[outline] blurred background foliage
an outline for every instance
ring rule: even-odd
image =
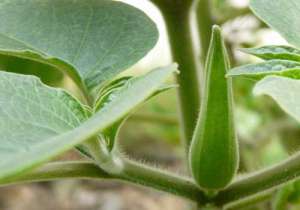
[[[24,185],[0,188],[0,209],[8,210],[61,209],[83,209],[116,210],[120,209],[143,210],[168,210],[185,209],[187,205],[181,199],[153,191],[121,184],[108,182],[98,183],[91,181],[59,181],[59,182]],[[299,124],[282,112],[273,100],[266,97],[255,98],[252,94],[252,88],[256,81],[239,78],[234,80],[236,125],[238,129],[241,155],[240,174],[248,173],[276,163],[286,158],[299,149],[300,145],[300,130]],[[156,165],[181,173],[186,173],[183,162],[185,154],[181,146],[179,131],[176,92],[175,88],[152,99],[139,108],[136,113],[131,116],[122,128],[119,138],[120,148],[125,154],[149,164]],[[221,24],[232,60],[232,66],[235,66],[257,61],[252,57],[237,50],[241,48],[259,46],[271,44],[287,44],[282,38],[254,16],[249,9],[247,0],[211,0],[210,11],[213,17],[213,22]],[[169,64],[171,60],[166,31],[160,12],[151,3],[145,0],[123,0],[145,11],[157,24],[160,31],[160,38],[158,44],[144,59],[127,71],[122,75],[138,75],[155,67]],[[37,75],[48,85],[66,88],[76,95],[76,90],[70,79],[58,72],[42,64],[38,64],[25,60],[5,59],[6,63],[0,63],[0,69],[17,72],[21,69],[23,73]],[[244,208],[253,210],[266,209],[284,210],[289,209],[293,210],[300,209],[300,182],[296,181],[274,191],[270,199],[250,208]],[[60,159],[77,159],[81,157],[73,150]],[[194,49],[198,52],[200,61],[200,43],[195,43]]]

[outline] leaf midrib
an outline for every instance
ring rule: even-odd
[[[120,33],[118,33],[118,35],[115,39],[113,43],[112,42],[111,47],[107,48],[101,57],[97,58],[98,61],[90,68],[86,71],[85,72],[84,74],[83,72],[83,76],[85,80],[89,78],[89,76],[93,74],[97,69],[98,65],[102,62],[104,61],[107,56],[111,51],[113,49],[114,49],[122,36],[125,28],[125,24],[123,24],[122,27],[122,29],[120,29]]]
[[[72,63],[75,63],[77,58],[81,55],[81,49],[83,48],[84,44],[86,41],[87,37],[90,27],[91,24],[94,16],[94,10],[93,8],[89,6],[90,12],[91,10],[90,15],[87,22],[86,27],[83,34],[78,48],[74,54],[73,58],[71,60]]]

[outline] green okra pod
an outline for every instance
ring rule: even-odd
[[[196,182],[201,188],[211,192],[225,188],[231,182],[237,171],[239,159],[238,146],[234,124],[232,89],[231,79],[224,77],[229,69],[229,63],[224,42],[222,38],[221,31],[218,26],[214,26],[212,38],[207,58],[205,70],[205,85],[199,117],[194,133],[189,153],[189,163],[192,174]]]

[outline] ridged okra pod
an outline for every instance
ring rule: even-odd
[[[234,123],[233,108],[232,87],[231,78],[226,78],[226,74],[229,69],[229,62],[224,42],[222,37],[220,27],[214,26],[209,50],[206,62],[205,73],[205,85],[200,112],[196,127],[194,133],[189,153],[189,163],[192,174],[197,184],[203,189],[209,192],[214,192],[223,189],[232,181],[237,171],[239,159],[238,146]]]

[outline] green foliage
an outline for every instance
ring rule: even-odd
[[[299,175],[300,154],[296,154],[281,164],[233,181],[239,167],[239,151],[234,121],[231,77],[244,76],[259,80],[254,89],[255,95],[270,95],[286,113],[300,121],[299,101],[300,95],[300,50],[290,46],[267,46],[242,50],[245,52],[265,60],[265,62],[237,67],[228,72],[230,67],[220,28],[215,25],[207,58],[203,91],[199,89],[197,65],[194,61],[193,42],[189,26],[190,9],[193,1],[155,1],[162,11],[166,21],[174,58],[178,60],[182,73],[177,75],[181,107],[182,125],[186,142],[192,142],[189,151],[189,166],[192,178],[177,175],[126,159],[116,147],[117,137],[121,126],[136,107],[158,94],[176,86],[163,84],[178,69],[176,64],[154,70],[140,77],[116,77],[143,57],[152,49],[158,38],[158,32],[156,26],[142,11],[118,1],[106,0],[8,0],[0,2],[0,70],[0,126],[0,184],[12,183],[20,181],[50,180],[60,178],[108,178],[124,180],[175,194],[195,201],[200,207],[219,208],[235,202],[244,205],[268,198],[268,193],[261,194],[261,192],[291,180]],[[284,36],[290,44],[300,47],[300,4],[298,0],[276,0],[251,0],[251,7],[258,16]],[[69,163],[55,164],[37,169],[36,167],[75,147],[89,158],[89,163]],[[299,187],[294,183],[280,191],[274,204],[274,209],[284,209],[288,202],[299,198]],[[227,1],[221,0],[209,5],[209,1],[194,1],[205,3],[206,7],[197,7],[208,9],[212,5],[219,7],[212,14],[227,7]],[[177,129],[178,121],[157,116],[151,119],[168,122]],[[77,86],[67,90],[64,79],[70,77]],[[194,128],[200,93],[203,92],[198,122]],[[223,18],[221,22],[237,15],[231,14]],[[201,36],[210,30],[210,23],[205,25],[206,30]],[[249,195],[254,195],[254,199],[244,200]],[[247,147],[247,141],[242,141],[243,147]],[[203,11],[205,15],[210,16],[210,11]]]
[[[93,0],[83,1],[58,0],[50,1],[27,0],[23,1],[14,0],[2,2],[0,8],[0,65],[4,70],[23,74],[36,75],[49,84],[57,86],[64,74],[69,75],[78,86],[89,106],[83,105],[78,100],[62,89],[57,89],[46,86],[36,77],[4,72],[0,73],[2,91],[0,95],[1,103],[1,128],[2,136],[0,154],[0,179],[5,180],[44,162],[81,143],[97,136],[110,136],[106,146],[111,150],[113,146],[113,142],[123,118],[136,106],[153,96],[171,87],[162,85],[166,78],[177,69],[175,65],[153,71],[142,77],[136,78],[123,78],[110,82],[108,81],[128,67],[135,63],[149,51],[155,44],[158,36],[156,26],[144,13],[135,8],[124,3],[106,0],[100,1]],[[101,88],[98,99],[89,99],[95,94],[87,90],[105,83],[109,83]],[[84,145],[77,148],[85,154],[93,158],[96,154]]]
[[[108,103],[114,99],[118,95],[120,90],[130,84],[130,81],[131,77],[123,77],[112,81],[109,85],[105,86],[99,91],[99,95],[95,102],[94,108],[93,108],[95,113],[102,108]],[[118,134],[118,132],[124,119],[121,119],[113,124],[113,125],[102,131],[101,136],[102,140],[106,141],[108,149],[110,151],[114,148],[115,140]]]
[[[63,91],[44,86],[34,78],[29,76],[22,76],[6,73],[1,73],[1,78],[7,91],[2,91],[1,95],[2,107],[7,107],[7,110],[3,110],[1,122],[3,122],[2,128],[4,133],[2,140],[5,139],[3,148],[1,146],[0,178],[4,178],[21,172],[45,161],[69,149],[78,144],[95,136],[113,124],[121,119],[135,107],[146,99],[176,70],[176,66],[172,66],[155,70],[142,77],[136,78],[130,82],[130,85],[124,87],[114,99],[110,101],[100,110],[89,119],[82,123],[87,118],[84,110],[80,104],[74,99]],[[13,92],[20,93],[14,97]],[[49,103],[49,108],[44,106]],[[23,113],[24,108],[28,111]],[[8,124],[7,119],[11,119]],[[21,83],[22,79],[25,82]],[[14,129],[15,133],[11,132]]]
[[[106,104],[113,100],[120,94],[122,94],[122,89],[127,86],[131,86],[131,80],[135,79],[131,77],[122,77],[113,81],[107,85],[102,88],[99,92],[99,96],[96,100],[94,107],[94,113],[106,106]],[[112,151],[114,148],[117,136],[121,126],[127,117],[126,115],[125,117],[115,123],[106,129],[101,133],[101,138],[106,141],[107,145],[109,151]],[[172,88],[177,87],[174,85],[169,85],[165,84],[167,85],[162,85],[145,100],[147,100],[155,96]]]
[[[268,75],[275,75],[293,78],[298,79],[300,78],[300,51],[295,48],[287,46],[263,46],[265,47],[255,48],[243,49],[242,51],[249,54],[256,56],[263,59],[268,61],[256,64],[250,64],[234,68],[226,75],[231,76],[243,76],[248,77],[254,79],[261,79]]]
[[[257,57],[261,58],[265,60],[277,59],[295,61],[300,62],[300,50],[290,46],[284,46],[268,45],[270,46],[265,46],[257,48],[248,48],[240,50],[246,53],[251,54]]]
[[[228,74],[228,76],[244,76],[256,79],[263,79],[256,84],[254,91],[255,94],[263,94],[271,96],[280,106],[286,112],[299,121],[298,105],[297,98],[298,89],[300,76],[300,51],[294,47],[286,46],[266,46],[258,48],[243,49],[244,52],[254,55],[267,61],[261,63],[245,65],[232,69]],[[300,8],[300,4],[297,0],[285,1],[281,0],[274,2],[271,4],[266,0],[261,1],[255,0],[251,0],[251,7],[256,14],[272,27],[281,33],[285,37],[287,41],[296,46],[300,46],[300,37],[299,28],[295,26],[300,20],[297,15]]]
[[[0,74],[1,82],[1,90],[0,94],[1,102],[0,118],[1,124],[0,128],[2,136],[1,141],[1,147],[0,151],[1,163],[6,162],[7,159],[15,156],[16,154],[28,151],[35,145],[43,142],[43,141],[66,132],[78,126],[87,119],[89,114],[87,109],[78,101],[62,89],[56,89],[45,86],[40,82],[38,78],[31,76],[25,76],[17,74],[1,72]]]
[[[212,39],[207,59],[206,68],[207,73],[206,77],[204,94],[199,117],[191,145],[189,159],[193,176],[200,187],[206,190],[219,190],[224,188],[231,182],[237,171],[239,159],[238,154],[238,149],[233,119],[232,94],[231,79],[226,79],[225,76],[229,67],[229,63],[226,51],[220,30],[216,25],[213,29]]]
[[[280,106],[283,110],[287,112],[290,116],[294,117],[296,120],[300,122],[300,116],[299,103],[298,99],[300,99],[300,91],[298,91],[300,88],[300,80],[298,80],[287,78],[275,76],[268,76],[262,80],[257,83],[254,89],[254,93],[257,95],[261,95],[263,94],[271,96]]]
[[[47,0],[43,1],[35,0],[27,0],[25,1],[14,0],[1,2],[0,11],[0,54],[5,55],[24,58],[47,64],[52,66],[68,74],[78,83],[81,83],[81,78],[89,89],[107,80],[111,79],[123,70],[129,67],[135,63],[147,53],[155,45],[158,35],[157,30],[153,22],[142,12],[130,6],[120,2],[105,0],[98,1],[98,0],[74,1],[66,0]]]
[[[64,86],[64,76],[63,72],[62,72],[51,66],[46,64],[36,62],[36,61],[8,56],[0,55],[0,68],[1,70],[6,71],[25,74],[30,75],[35,75],[41,79],[43,83],[47,84],[51,86],[57,86],[55,87],[61,86],[59,87]]]
[[[300,2],[297,0],[278,0],[274,1],[268,0],[250,0],[250,6],[254,13],[274,29],[280,33],[289,43],[297,47],[300,47],[300,27],[299,29],[300,22],[300,18],[299,14],[300,8]]]
[[[231,76],[243,76],[255,79],[260,79],[266,76],[267,75],[275,75],[289,77],[299,79],[300,77],[300,63],[298,62],[291,61],[285,60],[270,60],[268,61],[256,64],[250,64],[234,68],[226,75]]]
[[[299,103],[300,77],[299,78],[300,66],[300,50],[291,46],[265,46],[258,48],[243,49],[242,51],[253,55],[265,60],[265,62],[236,67],[229,72],[227,76],[233,77],[236,76],[241,76],[253,79],[260,80],[255,86],[253,91],[255,95],[267,95],[273,98],[281,108],[300,123]],[[251,7],[255,14],[277,31],[291,44],[299,48],[300,44],[300,31],[298,26],[300,22],[299,14],[300,8],[300,2],[296,0],[287,1],[281,0],[276,1],[260,0],[251,0]],[[293,195],[297,193],[296,185],[290,183],[282,188],[275,196],[273,204],[273,209],[285,209],[290,208],[289,204],[292,200]],[[265,174],[269,173],[270,177],[269,184],[271,185],[276,181],[271,179],[280,173],[281,166],[285,171],[298,173],[298,164],[292,164],[297,161],[299,157],[299,152],[296,152],[292,157],[273,167],[273,173],[271,168],[265,169]],[[264,179],[262,173],[261,176],[257,176],[257,180]],[[288,180],[285,175],[283,183],[286,183]],[[285,135],[284,138],[289,138],[290,135]],[[290,139],[283,139],[282,141],[287,141]],[[266,182],[260,182],[267,184],[267,179]],[[296,145],[293,149],[296,150]],[[287,132],[291,132],[289,129]]]

